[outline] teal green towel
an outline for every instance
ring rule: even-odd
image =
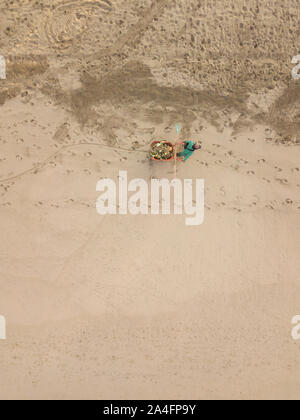
[[[185,147],[184,151],[178,154],[178,156],[183,157],[185,162],[189,157],[191,157],[194,152],[194,148],[193,147],[195,144],[195,142],[191,141],[185,141]]]

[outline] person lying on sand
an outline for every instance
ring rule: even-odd
[[[189,157],[191,157],[195,150],[199,150],[203,147],[201,145],[196,143],[192,141],[185,141],[184,144],[184,150],[176,155],[179,157],[183,157],[183,161],[185,162]]]

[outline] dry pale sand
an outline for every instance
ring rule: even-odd
[[[140,399],[259,399],[300,398],[300,343],[291,338],[291,318],[300,312],[299,258],[300,160],[300,81],[293,80],[291,58],[300,53],[299,6],[297,0],[164,0],[36,1],[30,0],[8,1],[0,0],[0,54],[7,58],[7,80],[0,80],[0,188],[0,312],[7,320],[7,340],[0,340],[0,399]],[[130,178],[173,177],[172,164],[151,165],[146,152],[153,139],[175,140],[175,123],[182,123],[180,138],[201,141],[203,148],[185,164],[177,164],[178,178],[204,178],[206,186],[205,224],[198,227],[185,227],[184,216],[99,216],[96,211],[96,182],[103,177],[117,178],[119,170],[128,170]]]

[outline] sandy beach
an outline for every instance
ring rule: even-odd
[[[299,254],[300,166],[300,81],[292,77],[292,58],[300,54],[299,5],[296,0],[134,0],[66,1],[0,0],[0,54],[6,59],[6,78],[0,81],[0,313],[6,320],[6,340],[0,340],[0,399],[300,399],[300,342],[292,338],[292,318],[300,312]],[[202,147],[186,163],[176,162],[177,179],[205,179],[205,217],[202,226],[185,226],[185,215],[99,215],[96,210],[96,183],[103,178],[118,179],[119,171],[127,171],[130,179],[174,178],[174,162],[150,162],[148,150],[151,142],[162,139],[172,142],[190,140],[201,143]],[[176,134],[176,124],[182,129]]]

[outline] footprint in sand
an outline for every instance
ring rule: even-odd
[[[276,209],[270,204],[265,205],[265,207],[272,210]]]
[[[288,180],[286,179],[275,178],[276,181],[282,183],[280,184],[287,185],[288,184]]]
[[[286,204],[291,205],[293,204],[293,200],[292,200],[289,198],[288,197],[285,201]]]
[[[225,153],[225,157],[226,156],[234,157],[234,155],[233,151],[227,151],[229,152]]]

